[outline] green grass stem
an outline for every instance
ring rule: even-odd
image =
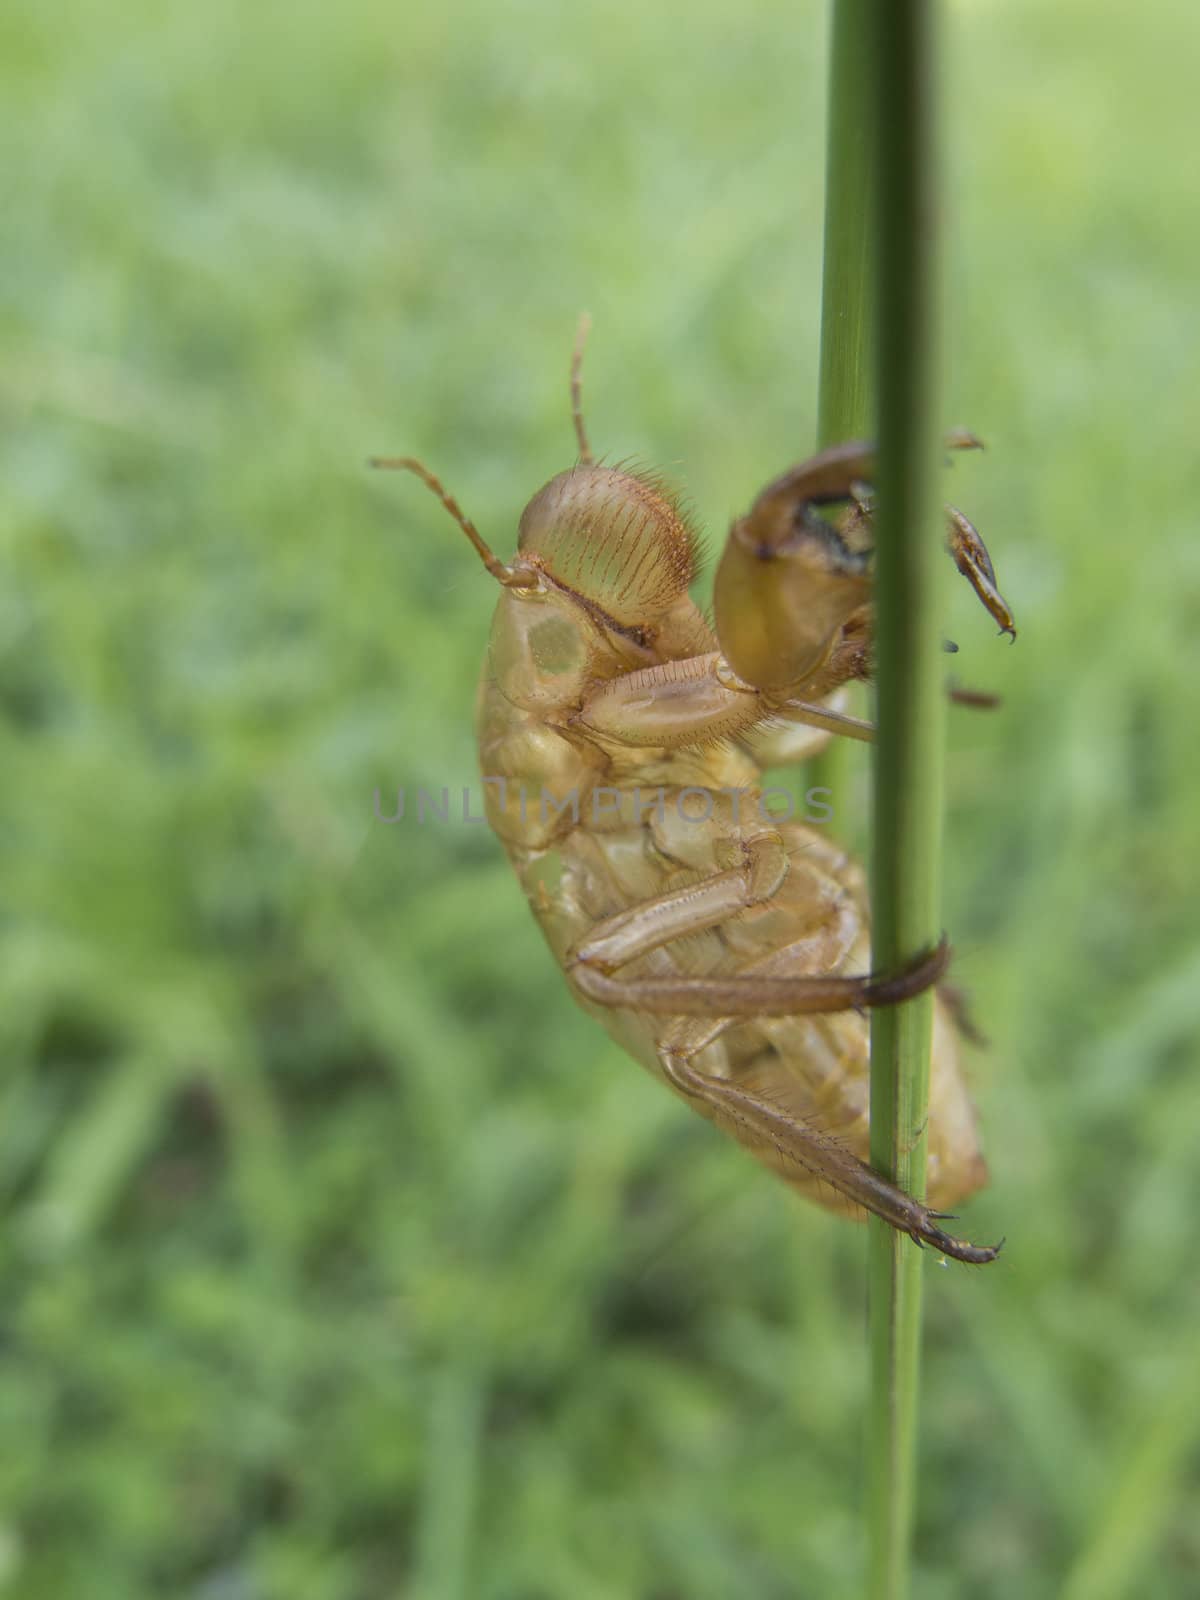
[[[818,409],[818,447],[871,434],[875,427],[874,278],[875,232],[872,204],[874,150],[873,99],[862,91],[871,78],[873,0],[833,0],[828,79],[826,175]],[[833,828],[845,838],[853,755],[849,741],[834,739],[810,764],[806,784],[828,788],[833,798]]]
[[[872,205],[875,146],[872,97],[864,93],[864,83],[871,81],[873,0],[834,0],[831,23],[827,119],[827,147],[818,415],[818,447],[867,434],[874,429],[876,367],[874,345],[875,299],[874,269],[876,237]]]
[[[893,970],[939,938],[944,710],[938,595],[943,559],[936,480],[940,461],[937,194],[934,118],[935,0],[879,0],[870,7],[876,43],[878,274],[879,513],[877,539],[877,740],[873,775],[872,864],[873,959],[876,970]],[[922,1258],[910,1241],[872,1218],[869,1243],[871,1386],[868,1459],[869,1593],[873,1600],[901,1600],[908,1594],[918,1429]],[[924,1193],[926,1117],[933,1004],[931,993],[872,1017],[871,1154],[872,1164],[914,1194]]]

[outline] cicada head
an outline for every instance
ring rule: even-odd
[[[695,535],[674,500],[654,477],[583,462],[551,479],[530,501],[520,519],[517,567],[528,565],[543,573],[553,583],[626,630],[651,628],[687,589],[696,567]]]

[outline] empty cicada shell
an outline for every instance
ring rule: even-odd
[[[868,1166],[869,1007],[898,1003],[939,982],[948,958],[943,944],[900,972],[874,973],[861,869],[811,825],[778,817],[763,803],[763,768],[806,757],[835,735],[870,739],[871,727],[837,709],[837,690],[871,671],[870,446],[848,442],[781,474],[734,524],[716,576],[713,626],[688,596],[696,568],[696,536],[675,499],[655,475],[597,463],[589,447],[579,403],[579,346],[571,378],[580,459],[535,493],[520,520],[515,558],[502,563],[434,475],[412,458],[377,462],[417,473],[450,511],[501,588],[479,695],[477,728],[488,815],[577,1000],[636,1059],[799,1191],[849,1215],[872,1213],[956,1259],[986,1263],[997,1253],[949,1236],[940,1215],[986,1181],[950,1011],[936,1002],[928,1130],[928,1203],[918,1202]],[[1013,628],[981,539],[960,512],[949,513],[949,548],[1004,632]],[[840,523],[819,512],[844,503]]]

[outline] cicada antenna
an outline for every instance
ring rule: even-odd
[[[586,311],[580,315],[570,369],[570,385],[572,416],[579,448],[580,464],[589,466],[593,464],[594,458],[587,435],[582,408],[582,384],[581,377],[583,356],[591,326],[591,316]]]
[[[376,469],[408,471],[417,476],[438,499],[468,538],[489,572],[502,584],[509,587],[522,587],[529,581],[499,560],[455,498],[445,487],[439,478],[418,459],[406,457],[377,457],[369,459],[368,466]]]

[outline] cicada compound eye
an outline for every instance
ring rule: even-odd
[[[557,475],[534,496],[521,516],[518,548],[555,582],[593,602],[616,621],[630,626],[661,615],[687,589],[696,568],[695,537],[673,500],[653,479],[607,467],[582,465]]]

